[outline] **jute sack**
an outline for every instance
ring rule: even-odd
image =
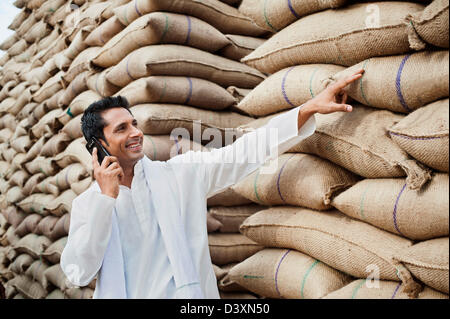
[[[71,189],[69,189],[64,191],[57,197],[51,202],[47,204],[46,209],[52,214],[60,217],[67,213],[70,213],[71,209],[72,202],[77,196],[77,194]]]
[[[40,103],[49,98],[62,89],[61,79],[65,72],[61,71],[46,81],[38,91],[33,94],[33,100],[38,103]]]
[[[154,161],[166,161],[177,155],[186,153],[191,150],[198,151],[208,151],[208,149],[200,144],[185,138],[178,139],[169,135],[144,135],[143,150],[145,154],[149,158]]]
[[[246,218],[257,212],[267,208],[259,205],[251,204],[249,205],[238,206],[230,207],[220,206],[216,207],[212,207],[208,209],[208,213],[222,224],[218,230],[222,233],[239,233],[239,228]]]
[[[35,233],[38,235],[43,235],[47,237],[48,238],[53,240],[54,239],[50,236],[55,226],[59,219],[58,217],[50,215],[43,217],[42,219],[37,226]]]
[[[34,261],[33,257],[28,254],[24,253],[19,255],[14,259],[14,260],[8,267],[9,270],[17,274],[21,274],[24,273],[33,262]]]
[[[449,48],[449,2],[446,0],[435,0],[422,11],[410,14],[406,17],[406,24],[408,28],[408,32],[411,48],[418,50],[424,49],[427,43],[440,47]]]
[[[399,281],[403,281],[408,293],[415,294],[421,289],[413,280],[409,271],[399,263],[393,260],[393,256],[412,245],[410,240],[392,234],[360,221],[351,219],[338,211],[320,212],[303,208],[283,207],[275,207],[257,213],[249,217],[240,228],[243,234],[254,241],[264,246],[294,249],[313,257],[338,270],[358,278],[366,278],[368,266],[377,267],[380,279]]]
[[[35,233],[38,224],[43,217],[42,215],[36,214],[31,214],[26,217],[19,225],[15,230],[16,234],[21,237],[23,237],[27,234],[31,233]]]
[[[50,181],[54,180],[54,176],[49,176],[35,186],[32,192],[33,193],[38,193],[51,194],[55,196],[59,196],[60,193],[59,189]]]
[[[40,40],[50,34],[51,30],[51,27],[45,22],[46,21],[40,20],[31,27],[23,36],[23,37],[26,41],[30,43],[34,43]]]
[[[91,71],[92,69],[90,65],[91,60],[96,56],[101,49],[101,47],[89,47],[84,50],[80,52],[72,62],[67,72],[64,74],[63,79],[69,84],[76,76],[84,71]]]
[[[55,196],[51,194],[37,193],[26,197],[17,204],[17,206],[27,213],[37,213],[45,216],[49,215],[49,211],[47,209],[48,204],[55,200]]]
[[[213,217],[212,218],[211,214],[207,214],[207,219],[206,217],[207,223],[207,232],[210,233],[218,231],[218,230],[222,225],[220,222]]]
[[[92,157],[87,150],[85,146],[87,141],[83,138],[78,138],[70,143],[64,152],[57,155],[53,158],[53,162],[57,164],[60,168],[64,168],[69,165],[73,163],[80,163],[89,171],[87,172],[92,172]]]
[[[289,249],[265,248],[232,268],[229,273],[230,279],[249,290],[259,295],[269,298],[306,299],[317,299],[322,297],[333,291],[341,288],[351,281],[351,277],[332,268],[320,261],[295,250]]]
[[[289,152],[311,153],[331,161],[361,176],[368,178],[401,177],[406,176],[408,187],[412,189],[420,189],[431,177],[429,171],[410,158],[388,135],[388,129],[404,118],[404,116],[383,110],[378,110],[354,104],[353,112],[349,113],[337,113],[325,115],[315,114],[317,126],[315,133],[292,148]]]
[[[9,182],[11,186],[13,186],[17,185],[18,186],[23,187],[25,183],[30,176],[26,171],[22,170],[18,170],[10,177]]]
[[[29,136],[28,135],[24,135],[19,137],[14,138],[14,134],[13,136],[12,134],[10,142],[10,146],[16,150],[18,152],[25,153],[28,151],[32,144],[32,142]]]
[[[79,195],[83,192],[89,188],[93,181],[92,177],[90,176],[78,182],[76,182],[71,185],[71,189],[78,195]]]
[[[59,190],[62,191],[70,188],[72,184],[77,182],[89,176],[89,174],[86,169],[82,164],[78,163],[74,163],[69,165],[56,174],[54,179],[52,181],[53,184],[58,187]]]
[[[282,154],[276,159],[270,162],[271,173],[264,173],[263,169],[268,169],[264,167],[255,171],[234,185],[233,188],[236,192],[258,204],[269,206],[276,205],[289,205],[306,207],[318,210],[326,210],[331,208],[330,202],[332,197],[338,192],[355,184],[359,179],[356,175],[326,160],[307,154]]]
[[[45,298],[46,299],[66,299],[66,297],[64,293],[60,289],[56,288],[49,293],[48,294]]]
[[[131,106],[147,103],[157,103],[180,104],[213,110],[222,110],[229,107],[235,103],[235,98],[223,88],[212,82],[202,79],[188,77],[168,76],[152,76],[147,78],[142,78],[132,82],[115,94],[117,96],[122,96],[126,98]]]
[[[147,135],[171,135],[172,133],[194,141],[200,143],[204,140],[209,140],[213,134],[213,139],[212,143],[218,143],[222,146],[228,140],[230,135],[238,135],[241,133],[231,129],[250,122],[251,118],[231,112],[216,112],[208,110],[203,110],[186,106],[179,105],[147,104],[142,104],[133,107],[130,109],[133,115],[137,120],[139,128]]]
[[[53,109],[41,117],[40,116],[40,110],[36,110],[34,110],[32,115],[28,118],[32,117],[39,118],[39,121],[31,128],[30,137],[34,137],[39,138],[43,136],[49,137],[53,135],[53,133],[58,131],[60,127],[60,123],[56,121],[56,118],[62,113],[62,109]],[[41,110],[44,111],[47,109],[44,107],[41,108]]]
[[[49,267],[45,270],[44,275],[46,278],[48,282],[49,282],[60,289],[60,290],[64,291],[69,288],[69,281],[65,278],[67,278],[63,271],[62,270],[60,265],[59,263]]]
[[[30,174],[35,174],[41,172],[45,175],[48,176],[52,176],[56,174],[58,170],[58,166],[53,162],[52,158],[46,158],[41,156],[37,156],[37,157],[30,162],[29,162],[24,165],[27,170]]]
[[[20,275],[7,282],[8,284],[14,286],[21,294],[27,298],[32,299],[42,299],[46,297],[47,291],[42,287],[40,283],[25,275]]]
[[[81,120],[82,114],[79,114],[68,122],[62,129],[61,132],[69,136],[70,140],[76,139],[82,137],[83,137],[83,135],[81,127]]]
[[[437,170],[449,173],[449,99],[445,99],[430,104],[415,111],[389,129],[389,133],[392,139],[404,150],[414,158],[428,166]]]
[[[33,262],[25,272],[26,273],[24,274],[41,284],[41,286],[45,289],[49,288],[49,283],[46,278],[44,274],[44,272],[48,269],[49,265],[48,264],[45,260],[41,259]]]
[[[330,293],[321,299],[410,299],[409,296],[401,291],[401,283],[397,282],[382,280],[373,281],[366,279],[358,279],[339,289]],[[434,290],[428,287],[424,287],[423,291],[421,291],[417,297],[417,299],[448,299],[448,296]]]
[[[239,7],[239,11],[248,16],[260,27],[267,30],[275,33],[280,31],[293,22],[304,16],[320,11],[331,8],[337,8],[343,6],[347,3],[347,0],[327,0],[323,1],[309,0],[268,1],[260,0],[243,0]]]
[[[113,10],[115,14],[124,25],[128,25],[133,21],[144,14],[157,11],[165,11],[189,15],[200,19],[210,24],[222,32],[229,34],[239,34],[253,36],[259,36],[267,32],[265,30],[255,25],[251,19],[238,11],[238,10],[217,0],[191,0],[181,1],[153,0],[134,0]]]
[[[252,52],[258,47],[262,45],[266,40],[266,39],[259,38],[246,36],[236,35],[226,35],[226,38],[231,42],[226,46],[221,50],[220,50],[219,54],[227,58],[237,61],[239,61],[246,56]]]
[[[60,262],[60,258],[63,250],[67,242],[67,237],[62,237],[56,241],[51,244],[42,254],[43,257],[51,263],[53,264],[57,264]]]
[[[405,179],[367,179],[359,182],[333,199],[332,205],[345,214],[349,216],[371,224],[375,226],[401,236],[414,240],[422,240],[445,236],[449,236],[449,200],[448,196],[449,188],[449,179],[447,174],[440,173],[433,176],[432,180],[419,191],[407,189]]]
[[[194,47],[204,51],[214,52],[222,48],[229,43],[229,40],[219,31],[207,23],[197,18],[179,14],[160,12],[154,12],[141,17],[134,21],[123,30],[104,45],[98,54],[93,60],[93,64],[103,67],[109,67],[117,64],[131,52],[145,46],[163,43],[168,43],[184,45]]]
[[[70,223],[70,213],[66,214],[65,214],[59,218],[55,225],[53,229],[50,233],[49,238],[54,241],[55,241],[63,237],[68,235]]]
[[[39,236],[35,234],[31,233],[21,238],[14,246],[14,248],[17,252],[29,254],[31,256],[35,259],[38,259],[40,255],[45,249],[51,245],[51,241],[47,237],[43,236]]]
[[[427,285],[435,289],[448,294],[449,292],[449,237],[439,238],[421,242],[400,252],[395,258],[400,261],[405,265],[414,276]]]
[[[224,190],[219,193],[218,193],[207,199],[207,206],[210,207],[223,206],[227,207],[238,206],[242,205],[251,204],[253,202],[240,195],[230,187],[229,187]]]
[[[64,291],[64,294],[70,299],[93,299],[94,289],[86,287],[82,288],[78,288],[74,287],[76,288],[69,288]]]
[[[14,186],[10,188],[5,195],[6,199],[6,202],[9,204],[15,204],[19,202],[25,198],[25,196],[22,192],[21,189],[22,188],[18,186]]]
[[[258,117],[267,115],[295,107],[304,103],[313,98],[325,88],[329,77],[344,69],[342,66],[327,64],[313,64],[309,65],[301,65],[282,70],[270,76],[251,91],[243,99],[236,107],[247,114]]]
[[[116,86],[123,87],[134,80],[144,77],[154,75],[161,75],[184,76],[202,78],[216,83],[222,86],[226,86],[235,85],[244,88],[252,88],[265,79],[264,75],[258,71],[241,63],[218,56],[194,48],[177,45],[156,45],[139,48],[128,55],[118,64],[111,69],[106,75],[107,80]]]
[[[87,84],[89,90],[93,91],[102,97],[106,97],[111,96],[118,92],[121,88],[115,85],[108,81],[106,76],[112,69],[112,67],[102,71],[98,73],[94,71],[90,72],[88,77]]]
[[[65,125],[72,119],[76,116],[83,113],[86,108],[91,104],[101,99],[100,95],[94,91],[88,90],[81,93],[74,98],[71,102],[69,106],[65,111],[58,116],[58,120],[61,124]]]
[[[372,107],[384,109],[402,113],[409,113],[429,103],[449,96],[449,51],[425,51],[412,54],[371,58],[334,75],[331,79],[338,80],[350,75],[359,69],[364,69],[365,71],[361,79],[349,85],[346,90],[351,97],[361,103]]]
[[[350,66],[371,57],[400,54],[410,51],[408,39],[407,28],[403,21],[405,16],[422,10],[425,6],[415,3],[390,1],[390,2],[359,3],[342,8],[315,13],[300,19],[276,34],[253,52],[241,61],[265,73],[272,73],[290,66],[302,64],[325,63]]]
[[[78,95],[84,91],[88,90],[87,84],[87,80],[89,75],[88,71],[84,71],[76,76],[64,89],[63,93],[62,93],[57,102],[58,106],[62,108],[69,105],[74,98]]]
[[[63,151],[66,147],[71,141],[71,136],[62,131],[59,132],[59,133],[53,136],[43,145],[41,150],[39,154],[41,156],[48,157],[52,157]]]
[[[246,237],[240,234],[232,234],[210,233],[208,235],[209,249],[212,262],[217,265],[223,265],[235,262],[240,262],[254,254],[264,247]]]
[[[26,196],[27,196],[35,192],[34,189],[36,186],[38,184],[46,177],[44,173],[39,172],[32,175],[25,183],[22,189],[22,193]]]
[[[112,38],[117,34],[122,31],[125,27],[117,18],[116,16],[112,16],[95,29],[88,35],[84,41],[86,45],[91,46],[103,46]]]

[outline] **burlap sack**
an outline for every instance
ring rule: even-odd
[[[61,289],[56,288],[49,293],[48,294],[45,298],[46,299],[67,299],[65,293],[60,290]]]
[[[364,279],[360,279],[352,282],[344,287],[332,292],[324,297],[323,299],[411,299],[408,295],[402,292],[401,283],[391,281],[381,280],[376,281]],[[417,299],[448,299],[448,296],[434,290],[428,287],[424,287],[423,291],[420,292]]]
[[[94,71],[90,73],[87,81],[87,85],[89,90],[93,91],[102,97],[106,97],[111,96],[118,92],[121,88],[115,85],[108,81],[106,76],[113,68],[108,68],[99,73],[94,72]]]
[[[22,170],[18,170],[12,174],[9,180],[9,184],[12,186],[14,186],[16,185],[20,187],[23,187],[25,183],[28,179],[30,176],[26,171]]]
[[[45,157],[52,157],[62,152],[71,141],[71,136],[67,134],[63,131],[62,131],[57,134],[53,136],[43,145],[39,155]]]
[[[75,163],[69,165],[56,174],[54,179],[50,182],[59,188],[60,192],[70,188],[72,184],[77,182],[89,176],[89,174],[83,165],[79,163]]]
[[[51,194],[37,193],[29,196],[25,198],[16,205],[27,213],[37,213],[46,216],[50,213],[47,208],[48,204],[55,200],[55,196]]]
[[[43,299],[47,295],[47,291],[37,281],[33,281],[30,277],[23,275],[19,275],[13,279],[8,282],[8,284],[14,286],[21,294],[27,298],[32,299]]]
[[[38,214],[31,214],[26,217],[19,225],[15,230],[16,234],[20,237],[24,237],[26,235],[30,233],[35,233],[35,231],[37,227],[43,216]]]
[[[55,241],[63,237],[68,235],[70,220],[70,214],[68,213],[60,217],[54,226],[53,230],[50,233],[49,238],[54,241]]]
[[[287,67],[300,64],[325,63],[350,66],[371,57],[400,54],[410,51],[408,39],[407,28],[403,21],[405,16],[422,10],[424,6],[414,3],[388,1],[390,2],[361,3],[334,10],[328,10],[312,14],[302,18],[276,34],[244,59],[242,61],[265,73],[273,73]]]
[[[30,174],[35,174],[41,172],[45,175],[48,176],[52,176],[56,174],[58,170],[58,166],[53,162],[52,158],[47,158],[40,156],[38,156],[30,162],[29,162],[24,165],[27,170]]]
[[[6,202],[10,204],[15,204],[19,202],[25,198],[25,196],[22,192],[21,189],[22,188],[18,186],[14,186],[10,188],[5,195],[6,199]]]
[[[48,0],[43,2],[39,8],[36,8],[36,12],[35,10],[37,20],[38,19],[44,19],[47,21],[48,18],[63,5],[66,1],[62,0]]]
[[[86,287],[84,288],[69,288],[64,292],[66,296],[70,299],[92,299],[93,297],[94,289]]]
[[[26,196],[30,195],[30,194],[35,192],[34,189],[36,186],[38,184],[43,180],[45,179],[45,174],[40,172],[34,174],[27,180],[22,189],[22,193]]]
[[[82,114],[79,114],[68,122],[63,128],[60,132],[65,134],[70,138],[70,142],[71,141],[78,138],[83,137],[83,135],[81,127],[81,120]]]
[[[38,193],[51,194],[55,196],[59,196],[60,193],[59,189],[50,181],[54,180],[54,176],[49,176],[35,186],[32,192],[33,193]]]
[[[87,172],[92,172],[92,157],[87,150],[85,146],[87,141],[83,138],[78,138],[70,143],[63,153],[61,153],[54,157],[53,161],[61,168],[64,168],[69,165],[73,163],[80,163],[89,171]]]
[[[264,34],[265,30],[255,25],[251,19],[238,11],[237,9],[224,4],[217,0],[189,0],[180,2],[176,2],[163,0],[136,0],[114,9],[114,13],[124,25],[128,25],[133,21],[144,14],[157,11],[165,11],[184,14],[196,17],[210,24],[222,32],[229,34],[239,34],[253,36],[258,36]]]
[[[103,46],[112,38],[117,34],[122,31],[125,27],[118,19],[116,16],[112,16],[95,29],[88,35],[84,41],[86,45],[91,46]]]
[[[59,218],[55,216],[50,215],[42,218],[42,219],[37,226],[35,233],[38,235],[43,235],[52,240],[51,235],[59,219]]]
[[[430,167],[443,172],[449,172],[449,99],[445,99],[430,104],[413,112],[388,130],[392,139],[404,150],[414,158]]]
[[[130,109],[133,115],[137,120],[139,128],[147,135],[170,135],[173,133],[177,135],[182,135],[183,138],[190,139],[198,143],[202,143],[202,139],[208,141],[214,135],[211,143],[215,143],[224,146],[224,143],[231,139],[230,136],[242,134],[232,129],[251,121],[251,118],[231,112],[216,112],[208,110],[203,110],[186,106],[177,105],[147,104],[142,104],[133,107]]]
[[[268,168],[265,166],[250,174],[242,180],[235,184],[233,188],[236,192],[258,204],[269,206],[276,205],[289,205],[306,207],[318,210],[326,210],[331,208],[330,202],[332,197],[338,192],[355,184],[359,179],[356,175],[328,161],[322,159],[318,157],[306,154],[282,154],[276,159],[270,162],[271,173],[263,173]]]
[[[332,77],[336,80],[341,79],[352,74],[359,69],[365,69],[362,79],[349,85],[346,90],[351,97],[361,103],[372,107],[390,110],[396,112],[405,113],[409,113],[429,103],[449,96],[449,51],[425,51],[406,55],[385,57],[377,57],[366,60],[339,73]]]
[[[8,55],[11,57],[15,56],[26,50],[28,47],[28,45],[25,39],[22,38],[22,39],[18,41],[7,50]]]
[[[20,37],[15,33],[13,33],[7,37],[0,45],[0,50],[5,51],[6,51],[11,47],[18,41],[20,40]],[[6,54],[5,55],[6,57]]]
[[[57,264],[60,262],[60,258],[63,250],[67,242],[67,237],[62,237],[50,245],[42,254],[43,257],[51,263],[53,264]]]
[[[63,79],[69,84],[76,76],[84,71],[91,71],[90,63],[93,58],[97,55],[101,48],[102,47],[88,47],[88,48],[80,52],[72,62],[67,72],[64,74]]]
[[[31,233],[21,238],[13,247],[16,251],[20,253],[24,253],[28,254],[34,258],[34,259],[38,259],[41,253],[43,253],[46,248],[50,246],[51,242],[47,237],[43,236],[39,236],[35,234]]]
[[[45,37],[50,34],[51,30],[51,28],[45,21],[41,20],[36,23],[25,33],[23,37],[26,41],[30,43],[34,43]]]
[[[236,107],[247,114],[254,116],[264,116],[301,105],[314,97],[325,88],[329,77],[345,68],[336,65],[318,64],[312,64],[310,65],[301,65],[282,70],[270,76],[245,96]]]
[[[299,0],[279,1],[251,0],[243,0],[239,7],[239,11],[250,17],[259,27],[275,33],[281,30],[293,22],[304,16],[320,11],[331,8],[337,8],[346,4],[347,0],[327,0],[323,1],[309,0]]]
[[[12,226],[12,231],[16,231],[15,230],[18,226],[24,219],[27,215],[21,210],[18,207],[14,206],[9,206],[6,208],[1,210],[1,212],[6,219],[8,223]],[[8,231],[10,227],[9,226]],[[8,245],[3,245],[6,246]]]
[[[46,209],[52,214],[56,216],[62,216],[67,213],[70,213],[71,209],[72,202],[77,196],[77,194],[71,189],[69,189],[64,191],[57,197],[51,202],[47,204]]]
[[[33,262],[26,271],[25,274],[26,275],[31,278],[35,281],[39,282],[44,289],[45,289],[49,288],[49,283],[47,279],[44,274],[44,272],[48,269],[49,265],[44,259],[40,259]]]
[[[71,189],[78,195],[80,194],[89,188],[93,181],[92,177],[88,177],[78,182],[76,182],[71,185]]]
[[[249,258],[235,266],[229,271],[230,279],[249,290],[259,295],[269,298],[304,299],[317,299],[322,297],[333,291],[341,288],[351,281],[351,277],[332,268],[320,261],[295,250],[287,249],[281,249],[267,248],[258,252]]]
[[[395,258],[400,261],[405,265],[414,276],[427,285],[435,289],[448,294],[449,292],[449,237],[439,238],[418,243],[411,247],[400,252]]]
[[[64,73],[62,70],[45,82],[42,86],[38,91],[34,93],[33,98],[34,102],[40,103],[49,98],[60,90],[62,89],[61,80]]]
[[[41,111],[36,109],[30,117],[32,116],[40,120],[31,128],[31,137],[39,138],[43,136],[49,137],[58,131],[61,127],[60,123],[56,119],[63,111],[60,109],[55,109],[50,111],[41,117],[40,112]],[[45,111],[45,107],[43,107],[42,110]]]
[[[101,99],[101,96],[93,90],[88,90],[81,93],[74,98],[71,102],[69,106],[65,111],[65,112],[58,116],[58,120],[61,124],[65,125],[72,119],[76,116],[83,113],[86,108],[91,104]]]
[[[34,261],[33,257],[28,254],[24,253],[19,255],[14,259],[14,260],[8,267],[9,270],[17,274],[23,274],[33,262]]]
[[[259,205],[252,204],[250,205],[238,206],[230,207],[220,206],[216,207],[212,207],[208,209],[208,213],[215,219],[221,223],[221,225],[217,230],[223,233],[239,233],[239,228],[246,218],[257,212],[267,208]]]
[[[343,113],[339,112],[325,115],[315,114],[317,126],[315,133],[289,150],[291,152],[311,153],[331,161],[361,176],[368,178],[401,177],[406,176],[408,187],[412,189],[420,189],[431,177],[429,171],[410,158],[388,135],[388,129],[405,117],[388,111],[378,110],[355,104],[352,113]]]
[[[222,292],[249,293],[249,290],[244,287],[243,287],[233,280],[231,278],[229,274],[229,272],[232,268],[238,264],[239,263],[230,263],[232,264],[223,265],[222,268],[223,273],[224,271],[224,276],[220,279],[218,279],[218,283],[219,293]]]
[[[144,135],[143,150],[145,154],[149,158],[154,161],[166,161],[177,155],[186,153],[191,150],[198,151],[208,151],[208,149],[200,144],[195,142],[188,139],[182,138],[176,139],[174,136],[173,138],[169,135]]]
[[[243,234],[254,241],[265,246],[295,249],[321,261],[333,268],[358,278],[367,278],[368,274],[367,269],[376,269],[380,279],[402,281],[406,284],[403,289],[415,296],[421,289],[413,280],[410,273],[403,267],[391,258],[412,245],[411,241],[379,229],[366,223],[351,219],[338,211],[320,212],[302,208],[284,207],[275,207],[249,216],[240,229]]]
[[[244,197],[240,195],[230,187],[229,187],[224,190],[219,193],[218,193],[207,199],[207,206],[210,207],[223,206],[228,207],[244,205],[252,203],[253,202]]]
[[[421,191],[407,189],[405,179],[367,179],[359,182],[333,199],[332,205],[345,214],[349,216],[371,224],[375,226],[401,236],[416,240],[422,240],[445,236],[449,236],[449,201],[448,197],[449,187],[448,174],[436,174],[430,182],[425,185]]]
[[[210,233],[208,235],[209,249],[212,263],[219,265],[223,265],[235,262],[240,262],[254,254],[264,247],[254,242],[248,238],[240,234],[232,234]]]
[[[446,0],[434,0],[422,11],[410,14],[406,17],[406,24],[408,28],[409,41],[412,48],[418,50],[424,49],[427,43],[440,47],[449,48],[449,2]]]
[[[70,288],[70,283],[67,279],[66,276],[62,270],[60,264],[56,264],[49,267],[45,270],[44,275],[46,278],[48,282],[49,282],[60,289],[60,290],[64,291],[69,288]]]
[[[214,83],[206,80],[188,77],[164,76],[153,76],[146,78],[142,78],[132,82],[115,94],[117,96],[122,96],[126,98],[131,106],[147,103],[156,103],[179,104],[188,105],[213,110],[222,110],[230,106],[235,103],[235,99],[225,89]]]
[[[207,232],[209,233],[216,232],[222,225],[220,222],[213,217],[212,218],[211,214],[207,214]]]
[[[52,58],[54,61],[55,66],[60,70],[63,71],[67,71],[69,68],[72,62],[72,60],[67,57],[64,50],[54,55]]]
[[[114,37],[104,45],[98,54],[93,60],[93,64],[103,67],[109,67],[117,64],[130,53],[141,47],[163,43],[168,43],[184,45],[194,47],[204,51],[214,52],[222,48],[229,43],[229,40],[219,31],[207,23],[197,18],[179,14],[160,12],[154,12],[139,18],[133,22],[121,32]]]
[[[26,19],[30,15],[30,11],[25,8],[24,8],[16,15],[8,27],[8,29],[12,30],[16,30]],[[7,48],[3,48],[1,45],[0,48],[2,51],[7,50]]]
[[[230,43],[223,48],[223,49],[219,51],[219,54],[227,58],[232,60],[239,61],[246,56],[252,52],[258,47],[262,45],[266,40],[266,39],[259,38],[246,36],[236,35],[226,35],[226,36]]]
[[[64,90],[57,102],[58,106],[62,108],[69,105],[74,98],[82,92],[87,90],[88,89],[87,84],[87,80],[89,75],[88,71],[84,71],[76,76]]]
[[[252,88],[265,79],[264,75],[258,71],[241,63],[218,56],[212,54],[198,49],[177,45],[169,45],[156,45],[139,48],[128,55],[118,64],[111,69],[106,75],[107,80],[116,86],[123,87],[134,80],[147,76],[156,75],[188,76],[206,79],[222,86],[226,86],[235,85],[244,88]]]

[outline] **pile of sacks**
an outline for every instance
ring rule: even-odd
[[[261,206],[271,206],[250,215],[240,226],[240,232],[259,246],[260,251],[230,268],[224,268],[222,283],[238,292],[249,292],[267,298],[448,298],[449,288],[449,61],[449,3],[445,0],[400,2],[393,1],[354,3],[347,1],[282,1],[242,0],[239,10],[250,17],[261,27],[275,34],[241,61],[270,75],[252,91],[247,92],[236,108],[258,119],[240,128],[244,131],[264,125],[273,115],[301,104],[314,97],[329,85],[359,69],[366,70],[362,78],[349,86],[348,92],[354,109],[352,113],[316,114],[316,133],[274,160],[277,171],[270,175],[257,170],[232,187],[233,191]]]
[[[255,119],[236,109],[241,89],[250,91],[267,78],[265,74],[239,61],[265,41],[270,32],[257,26],[252,20],[237,9],[238,1],[200,0],[173,1],[169,0],[16,0],[14,5],[22,9],[9,27],[16,32],[0,44],[0,49],[6,52],[0,60],[0,280],[6,289],[7,298],[92,298],[95,279],[86,287],[73,287],[66,279],[60,267],[59,260],[69,232],[71,204],[74,198],[92,184],[92,159],[86,148],[80,125],[82,113],[92,103],[106,96],[122,95],[129,100],[132,111],[145,135],[144,151],[150,159],[163,161],[192,149],[206,151],[212,147],[222,147],[244,133],[236,129],[232,140],[210,136],[211,130],[222,133],[251,122]],[[227,196],[215,200],[215,205],[226,205]],[[228,238],[216,239],[216,243],[227,243]]]

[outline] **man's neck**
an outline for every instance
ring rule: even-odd
[[[129,165],[121,165],[124,172],[124,176],[121,180],[120,184],[129,187],[127,188],[131,188],[132,181],[134,176],[134,167],[136,163]]]

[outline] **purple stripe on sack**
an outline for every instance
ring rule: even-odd
[[[294,9],[292,5],[291,0],[288,0],[288,5],[291,12],[298,20],[300,17]]]
[[[134,5],[136,13],[140,16],[142,16],[142,13],[139,11],[137,3],[138,0],[135,0]]]
[[[178,138],[176,139],[174,139],[175,144],[177,149],[177,154],[180,154],[180,150],[178,142]]]
[[[295,107],[295,106],[289,99],[286,93],[285,89],[285,85],[288,74],[296,67],[294,66],[289,69],[284,76],[282,82],[282,88],[281,86],[283,96],[285,100],[290,106]]]
[[[402,189],[397,197],[396,202],[394,208],[393,214],[393,218],[394,226],[398,233],[403,236],[406,237],[399,229],[397,222],[397,213],[398,203],[401,196],[407,185],[406,183],[402,188]]]
[[[126,65],[126,71],[129,77],[133,80],[134,80],[136,79],[132,77],[129,71],[129,61],[131,57],[131,55],[130,55],[127,60]]]
[[[192,24],[191,19],[190,17],[186,15],[186,16],[188,23],[188,31],[185,43],[183,44],[187,45],[189,44],[191,32],[192,30]]]
[[[396,79],[396,83],[397,95],[402,106],[409,112],[413,111],[408,107],[408,106],[401,91],[401,76],[406,62],[410,57],[412,55],[406,55],[402,61],[398,70]]]
[[[288,249],[287,251],[282,257],[277,267],[275,275],[275,287],[277,292],[280,297],[282,297],[280,293],[278,288],[277,277],[279,269],[280,266],[282,262],[286,256],[291,250],[292,249]]]
[[[278,193],[280,197],[283,201],[285,204],[286,202],[281,193],[280,186],[280,181],[281,175],[283,171],[284,168],[290,159],[296,155],[293,155],[285,162],[280,170],[277,181],[277,187]]]
[[[192,96],[193,86],[192,81],[190,77],[186,77],[189,83],[189,91],[188,96],[185,102],[184,103],[186,106],[189,103]]]
[[[389,130],[389,134],[392,135],[407,139],[414,140],[428,140],[444,138],[448,138],[448,136],[430,137],[411,137],[397,133],[391,132]]]
[[[400,282],[397,286],[391,298],[391,299],[395,299],[395,297],[402,283]]]

